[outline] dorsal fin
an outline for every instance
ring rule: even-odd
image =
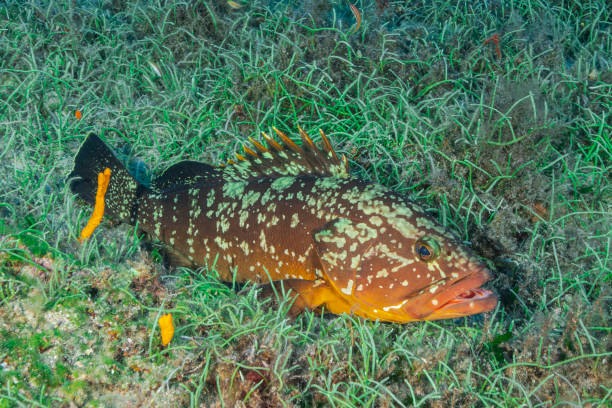
[[[343,178],[349,177],[348,161],[344,155],[339,159],[324,132],[320,129],[324,149],[318,148],[306,132],[298,126],[302,141],[301,147],[281,131],[273,127],[275,132],[281,140],[281,144],[263,132],[261,133],[268,146],[249,138],[256,150],[244,146],[245,155],[236,153],[237,161],[229,160],[228,165],[222,167],[223,176],[235,180],[242,180],[255,178],[263,176],[273,177],[306,175],[327,176]]]
[[[164,171],[162,175],[153,180],[151,187],[155,190],[160,191],[178,190],[197,185],[209,184],[216,183],[223,180],[223,170],[214,167],[208,164],[200,162],[187,160],[174,164]]]

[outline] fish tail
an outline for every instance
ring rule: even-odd
[[[95,134],[90,134],[83,143],[74,160],[74,167],[69,176],[71,190],[81,198],[89,203],[94,204],[97,190],[98,174],[109,168],[111,172],[110,182],[105,197],[105,213],[123,222],[135,224],[140,198],[148,189],[137,181],[117,158],[106,144]]]

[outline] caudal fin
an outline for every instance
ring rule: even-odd
[[[68,177],[72,180],[70,184],[71,190],[81,198],[94,205],[97,187],[98,173],[102,172],[108,167],[111,171],[110,182],[105,197],[105,213],[109,214],[123,222],[134,223],[138,207],[139,198],[146,189],[133,177],[102,140],[94,134],[90,134],[82,145],[74,160],[74,168]]]

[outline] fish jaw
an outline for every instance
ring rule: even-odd
[[[481,285],[490,280],[490,273],[487,268],[481,267],[473,273],[455,282],[436,293],[423,296],[424,300],[406,307],[405,311],[410,314],[421,317],[419,320],[436,320],[457,318],[487,312],[495,308],[497,304],[497,297],[492,291],[482,288]]]
[[[433,294],[426,290],[415,295],[409,296],[396,304],[389,304],[385,305],[379,304],[373,305],[360,299],[354,302],[349,301],[352,305],[351,313],[355,314],[368,319],[401,323],[406,323],[418,321],[452,319],[487,312],[495,308],[498,301],[497,296],[492,292],[479,286],[491,279],[487,268],[482,268]]]
[[[496,295],[491,291],[481,288],[475,288],[462,293],[429,315],[425,320],[434,320],[458,318],[490,311],[496,307],[498,300]]]

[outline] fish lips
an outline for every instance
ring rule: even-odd
[[[471,274],[452,283],[448,286],[439,286],[434,290],[427,290],[404,304],[403,310],[413,316],[418,320],[433,320],[455,318],[491,311],[497,304],[497,296],[491,291],[479,287],[491,279],[491,275],[487,267],[482,267]],[[437,285],[432,285],[432,289]]]

